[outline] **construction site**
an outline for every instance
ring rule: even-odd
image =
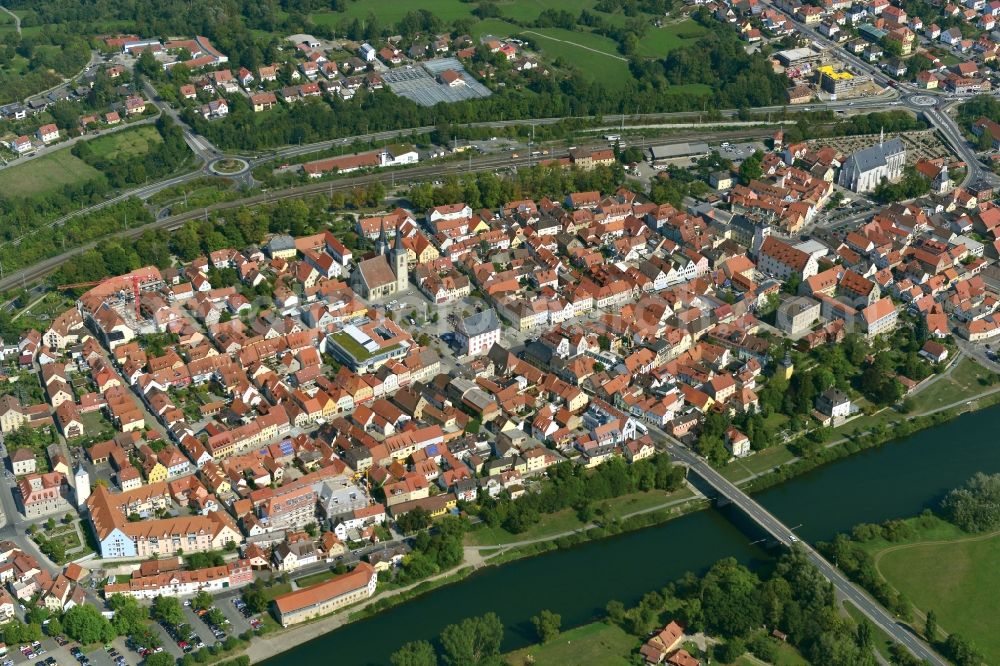
[[[60,290],[76,289],[86,287],[92,287],[78,299],[77,304],[84,317],[95,324],[93,328],[101,332],[109,349],[128,342],[137,335],[155,333],[157,327],[149,312],[143,310],[141,297],[144,292],[155,292],[165,284],[157,267],[143,267],[127,274],[98,281],[59,285]]]

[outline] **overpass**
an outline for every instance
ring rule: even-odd
[[[788,527],[709,465],[706,461],[659,429],[650,428],[661,437],[668,453],[715,490],[719,496],[740,509],[742,513],[782,546],[799,548],[833,586],[839,598],[850,601],[873,623],[906,648],[918,658],[936,666],[947,666],[947,662],[907,628],[898,623],[884,608],[851,582],[810,545],[798,539]]]

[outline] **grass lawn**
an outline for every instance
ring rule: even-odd
[[[310,575],[295,579],[295,582],[301,590],[301,588],[308,587],[328,580],[336,576],[335,572],[329,571],[322,571]]]
[[[491,35],[500,38],[508,37],[522,30],[521,27],[503,20],[494,18],[481,20],[476,22],[472,28],[471,33],[472,38],[477,40],[484,35]]]
[[[272,585],[264,588],[264,594],[269,601],[270,601],[279,596],[287,593],[291,591],[291,583],[283,583],[277,582]]]
[[[570,664],[610,666],[626,666],[633,663],[629,658],[630,653],[638,646],[638,639],[631,636],[619,627],[602,622],[596,622],[565,631],[546,644],[533,646],[509,653],[504,656],[506,663],[512,666],[520,666],[528,664]]]
[[[113,424],[103,415],[101,409],[81,415],[81,419],[84,425],[85,437],[94,437],[106,430],[114,430]]]
[[[922,411],[944,406],[981,392],[987,388],[978,382],[978,378],[986,375],[990,372],[971,358],[963,357],[949,375],[937,381],[915,395],[912,399],[915,410]]]
[[[523,31],[522,35],[531,38],[543,53],[550,59],[562,58],[576,67],[588,77],[601,84],[611,87],[621,88],[631,77],[627,61],[617,52],[617,43],[606,37],[591,33],[575,32],[557,28],[540,28]]]
[[[88,146],[99,156],[111,159],[120,155],[128,157],[143,155],[149,152],[153,145],[162,143],[162,138],[154,126],[146,125],[137,128],[117,132],[94,139],[88,142]]]
[[[0,170],[0,190],[10,193],[16,196],[28,198],[60,190],[70,185],[75,185],[97,177],[100,172],[73,155],[68,147],[15,166]]]
[[[765,662],[756,658],[749,653],[743,655],[730,665],[724,665],[719,661],[719,666],[761,666],[761,664],[766,663],[776,666],[809,666],[809,662],[801,655],[795,647],[787,643],[783,643],[779,642],[775,639],[770,639],[775,642],[776,650],[775,659],[771,662]]]
[[[668,24],[660,28],[650,28],[644,36],[639,41],[637,55],[648,57],[661,58],[671,50],[694,43],[705,33],[707,29],[689,18],[681,22]]]
[[[1000,594],[1000,569],[995,565],[1000,559],[1000,532],[988,535],[965,536],[942,543],[917,543],[894,549],[887,549],[877,555],[877,567],[886,580],[924,612],[934,610],[937,615],[939,624],[944,631],[960,633],[974,644],[985,655],[987,663],[1000,663],[1000,632],[996,631],[996,600]]]
[[[730,481],[740,480],[752,475],[765,471],[777,465],[783,464],[795,457],[785,445],[774,446],[756,453],[746,458],[736,460],[728,464],[721,472]]]
[[[519,534],[512,534],[500,527],[489,527],[483,524],[470,531],[465,538],[470,545],[496,545],[548,537],[557,534],[576,529],[582,526],[576,515],[575,511],[571,509],[566,509],[552,514],[545,514],[541,521],[524,532]]]
[[[583,527],[573,509],[566,509],[555,513],[543,515],[541,521],[521,534],[513,534],[499,527],[491,527],[481,524],[467,534],[466,541],[469,545],[488,546],[546,538]],[[599,503],[600,508],[606,506],[608,520],[651,509],[669,502],[694,497],[687,488],[671,493],[656,491],[633,493]]]

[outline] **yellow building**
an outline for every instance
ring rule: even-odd
[[[144,472],[148,483],[166,482],[168,477],[168,470],[164,465],[155,459],[150,459],[143,466]]]

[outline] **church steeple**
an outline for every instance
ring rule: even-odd
[[[382,255],[386,253],[388,249],[388,243],[387,239],[384,218],[380,224],[380,232],[376,247],[376,255]]]
[[[397,224],[393,249],[391,253],[390,267],[396,278],[396,291],[399,293],[406,291],[408,287],[408,263],[407,252],[402,243],[402,235],[401,230]]]

